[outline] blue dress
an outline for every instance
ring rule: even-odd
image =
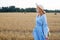
[[[48,36],[49,29],[48,28],[46,17],[46,14],[41,15],[43,16],[36,16],[36,24],[34,29],[33,30],[33,34],[34,40],[46,40],[45,37]]]

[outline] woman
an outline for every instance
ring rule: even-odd
[[[42,6],[38,6],[37,4],[37,11],[36,22],[35,29],[34,27],[33,34],[34,40],[48,40],[48,36],[49,30],[47,23],[46,15],[44,11],[41,7]]]

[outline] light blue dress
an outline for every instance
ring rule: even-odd
[[[43,16],[36,16],[36,24],[34,29],[33,30],[33,34],[34,40],[46,40],[45,37],[48,36],[49,29],[47,23],[46,14],[41,15]]]

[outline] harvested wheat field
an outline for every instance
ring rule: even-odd
[[[35,21],[36,13],[0,13],[0,40],[33,40],[32,33],[32,31],[35,25]],[[49,40],[60,40],[60,14],[59,13],[56,15],[53,14],[55,13],[45,13],[47,14],[48,26],[50,30],[51,34],[49,38]]]

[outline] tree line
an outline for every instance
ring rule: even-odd
[[[11,6],[7,7],[0,7],[0,12],[36,12],[36,8],[24,8],[26,9],[22,8],[17,8],[14,6]],[[60,14],[60,10],[49,10],[45,9],[44,11],[46,11],[48,13],[53,12],[57,12],[55,13],[59,12]]]

